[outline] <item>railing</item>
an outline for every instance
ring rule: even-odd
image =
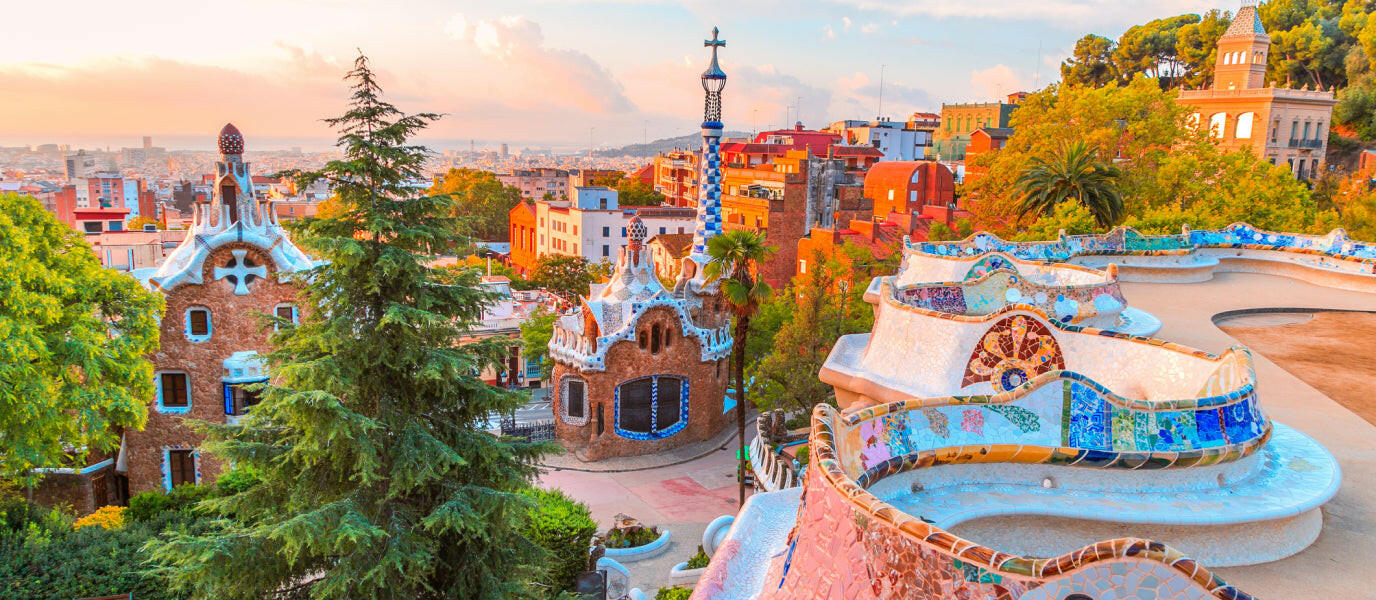
[[[1287,147],[1294,148],[1302,148],[1315,149],[1323,147],[1323,140],[1315,139],[1290,139]]]
[[[500,423],[500,430],[502,435],[523,439],[530,442],[552,441],[555,436],[555,426],[553,420],[545,420],[534,422],[517,424],[514,415],[502,416]]]

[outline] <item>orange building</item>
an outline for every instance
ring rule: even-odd
[[[1286,163],[1297,178],[1304,179],[1314,176],[1322,171],[1335,96],[1332,90],[1292,89],[1265,82],[1270,41],[1254,5],[1243,5],[1217,44],[1217,57],[1212,88],[1200,90],[1182,90],[1176,100],[1197,110],[1191,117],[1199,127],[1206,127],[1224,149],[1232,150],[1244,148],[1273,164]]]
[[[877,261],[888,257],[900,250],[903,236],[908,233],[900,226],[894,223],[873,220],[853,219],[843,228],[839,225],[828,228],[816,227],[811,230],[809,235],[798,240],[797,247],[796,275],[806,275],[808,268],[815,268],[817,261],[835,256],[837,248],[844,244],[856,245],[868,250],[870,255]]]
[[[519,274],[526,276],[533,270],[537,259],[536,234],[537,228],[535,207],[523,200],[509,212],[510,265]]]
[[[698,188],[698,154],[692,151],[677,149],[669,152],[657,154],[653,162],[652,186],[655,190],[665,196],[668,205],[680,207],[695,207],[697,202]]]
[[[977,130],[971,134],[970,142],[966,150],[966,165],[963,183],[969,185],[987,173],[988,168],[975,164],[974,159],[980,155],[995,151],[1005,146],[1008,140],[1015,131],[1011,128],[989,128],[985,127]]]
[[[945,210],[955,200],[953,175],[945,165],[932,161],[887,161],[876,164],[866,173],[864,181],[864,195],[874,201],[874,215],[881,216],[889,214],[923,213],[926,207],[938,207]]]

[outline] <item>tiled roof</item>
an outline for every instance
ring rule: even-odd
[[[1012,128],[995,128],[984,127],[975,131],[983,131],[992,139],[1005,139],[1011,136],[1016,131]]]
[[[832,145],[829,149],[833,157],[867,156],[878,157],[884,156],[878,149],[867,145],[848,146],[836,145]]]
[[[651,238],[647,243],[652,244],[658,243],[668,251],[670,255],[676,258],[687,256],[688,251],[691,247],[694,234],[690,233],[675,233],[671,234],[660,234]]]
[[[1224,37],[1241,36],[1266,35],[1266,32],[1259,16],[1254,6],[1242,6],[1224,34]]]

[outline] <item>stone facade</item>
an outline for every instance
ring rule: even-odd
[[[160,327],[161,347],[152,358],[155,374],[172,371],[186,373],[190,394],[190,409],[162,409],[156,397],[149,405],[148,421],[143,430],[125,432],[125,445],[130,491],[134,493],[165,488],[164,448],[198,448],[203,438],[182,424],[186,418],[223,424],[229,418],[225,411],[224,361],[236,352],[247,351],[266,352],[273,327],[265,322],[262,315],[272,314],[278,306],[299,306],[297,284],[278,281],[276,267],[257,246],[247,243],[229,243],[210,252],[202,267],[202,285],[182,285],[166,292],[166,311]],[[236,295],[234,284],[214,278],[214,270],[228,263],[237,249],[257,265],[266,265],[268,275],[248,283],[248,295]],[[211,316],[211,335],[205,341],[191,341],[186,332],[186,314],[192,308],[207,308]],[[220,464],[208,455],[198,454],[196,464],[199,482],[213,482],[220,470]]]
[[[557,438],[581,459],[591,461],[612,457],[647,454],[710,438],[734,420],[734,413],[724,413],[722,409],[729,378],[728,358],[707,362],[701,362],[701,345],[697,338],[677,335],[682,326],[676,312],[663,306],[647,310],[637,322],[637,339],[618,341],[607,350],[606,369],[602,371],[585,371],[574,365],[557,362],[553,370],[551,398]],[[619,433],[616,388],[623,383],[653,375],[668,375],[687,378],[689,384],[688,407],[685,427],[673,434],[657,439],[635,439]],[[564,402],[569,379],[585,381],[586,409],[582,418],[571,418]],[[650,347],[650,340],[655,329],[665,333],[657,352]]]

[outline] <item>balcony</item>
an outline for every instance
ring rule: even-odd
[[[1288,145],[1289,148],[1311,149],[1323,148],[1323,140],[1315,139],[1290,139]]]

